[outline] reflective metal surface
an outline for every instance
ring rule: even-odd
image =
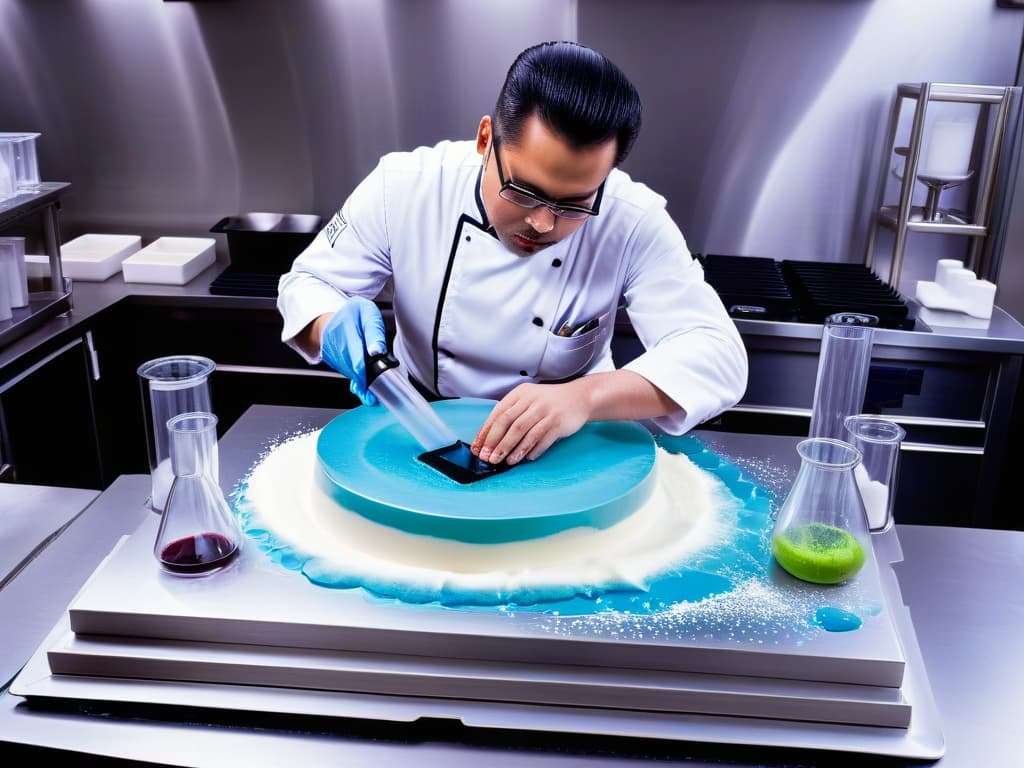
[[[172,3],[119,0],[48,3],[0,0],[0,68],[7,74],[0,102],[0,128],[37,131],[41,176],[74,183],[65,218],[69,237],[87,230],[200,236],[224,215],[263,210],[329,215],[384,152],[473,135],[480,117],[490,111],[507,66],[523,47],[545,39],[576,39],[609,53],[637,83],[645,104],[644,129],[624,169],[664,194],[693,251],[825,261],[862,261],[889,107],[898,82],[932,81],[1006,85],[1015,83],[1024,14],[997,6],[992,0],[932,0],[924,13],[918,0],[667,2],[660,0],[523,0],[519,2],[322,0]],[[953,237],[940,248],[920,237],[907,253],[906,281],[931,273],[935,256],[961,257],[965,244]]]

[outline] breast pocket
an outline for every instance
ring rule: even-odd
[[[562,336],[550,333],[537,373],[537,380],[552,382],[567,380],[586,372],[594,361],[600,357],[610,338],[613,327],[613,316],[609,313],[599,318],[597,327],[576,336]]]

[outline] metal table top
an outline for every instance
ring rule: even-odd
[[[216,720],[197,724],[195,711],[182,721],[148,719],[145,711],[130,714],[32,711],[10,694],[0,696],[0,754],[29,757],[46,748],[161,764],[200,765],[231,762],[241,754],[250,765],[310,764],[425,765],[564,766],[586,764],[625,766],[653,759],[690,765],[828,765],[836,755],[702,744],[635,742],[474,731],[449,723],[422,722],[399,729],[362,722],[253,723]],[[944,766],[1015,765],[1022,745],[1015,711],[1024,676],[1016,648],[1024,628],[1024,603],[1018,589],[1024,574],[1024,533],[897,525],[904,560],[896,568],[942,717],[948,752],[937,764]],[[16,644],[38,646],[47,628],[59,619],[75,593],[121,536],[131,532],[150,512],[143,506],[149,489],[148,475],[121,476],[0,592],[0,608]],[[336,412],[319,409],[253,406],[222,439],[222,477],[228,486],[248,468],[233,458],[232,445],[262,444],[276,435],[325,423]],[[793,454],[795,438],[705,433],[711,448],[755,462]],[[865,756],[858,765],[880,764]]]

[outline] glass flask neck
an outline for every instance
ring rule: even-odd
[[[167,425],[171,440],[171,454],[172,470],[175,477],[199,476],[204,475],[215,481],[217,463],[215,454],[217,417],[213,413],[193,412],[178,415],[168,420]]]
[[[843,441],[830,438],[810,438],[799,443],[797,449],[802,461],[815,467],[826,470],[848,470],[854,468],[862,459],[862,453],[851,445]]]

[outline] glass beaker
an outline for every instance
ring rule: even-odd
[[[172,417],[184,413],[212,411],[208,379],[216,367],[212,360],[197,356],[169,356],[152,360],[141,365],[137,371],[143,383],[143,410],[146,417],[148,458],[152,477],[150,504],[153,511],[163,511],[174,475],[171,467],[169,439],[167,424]]]
[[[802,462],[794,483],[781,508],[772,533],[772,552],[777,562],[790,574],[805,581],[823,584],[835,584],[853,577],[863,566],[870,543],[864,507],[852,471],[861,462],[861,454],[855,447],[843,441],[827,438],[808,438],[796,446]]]
[[[196,412],[177,415],[166,422],[170,441],[173,478],[154,547],[154,554],[165,570],[176,575],[189,576],[203,576],[221,570],[235,559],[239,551],[241,539],[240,527],[221,490],[216,472],[218,452],[216,431],[217,417],[211,413]]]
[[[873,532],[886,530],[892,523],[898,468],[900,447],[906,435],[905,430],[897,424],[879,416],[863,414],[846,417],[845,423],[849,442],[862,453],[862,461],[853,471],[866,511],[869,529]]]
[[[831,315],[827,319],[823,330],[810,425],[809,437],[821,437],[841,440],[845,438],[844,420],[847,416],[860,413],[863,408],[871,358],[874,330],[879,321],[875,315],[846,312]]]

